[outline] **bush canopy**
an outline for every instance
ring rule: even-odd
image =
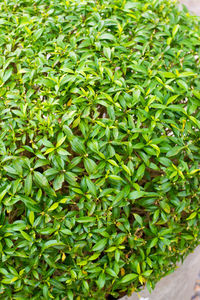
[[[176,263],[186,256],[198,244],[200,236],[200,176],[200,82],[199,78],[200,32],[200,22],[196,17],[190,16],[186,9],[181,10],[173,1],[161,0],[143,1],[109,0],[34,0],[0,0],[0,186],[0,299],[67,299],[71,300],[94,299],[105,299],[110,295],[117,297],[136,291],[146,284],[149,289],[163,276],[175,268]]]

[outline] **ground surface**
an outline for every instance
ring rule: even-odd
[[[198,15],[200,15],[200,0],[180,0],[180,2],[184,4],[193,12]]]
[[[189,255],[181,266],[172,274],[160,280],[155,289],[151,294],[145,289],[140,295],[134,294],[130,297],[124,297],[120,300],[139,300],[137,299],[144,300],[190,300],[192,296],[192,300],[200,300],[200,277],[198,276],[200,271],[200,245],[193,253]],[[196,15],[200,15],[200,0],[180,0],[180,2],[184,4]],[[197,279],[196,285],[194,284]],[[193,290],[195,285],[195,291]]]

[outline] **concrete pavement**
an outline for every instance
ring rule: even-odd
[[[191,11],[195,14],[198,15],[200,15],[200,0],[180,0],[180,2],[188,7],[190,11]]]

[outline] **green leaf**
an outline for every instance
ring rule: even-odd
[[[96,197],[97,193],[95,183],[94,183],[88,178],[86,178],[86,182],[90,193],[95,197]]]
[[[180,153],[181,150],[185,148],[183,147],[177,146],[173,148],[167,152],[166,156],[169,157],[175,156]]]
[[[44,299],[48,300],[49,298],[48,288],[47,285],[44,285],[43,288],[43,293]]]
[[[56,196],[55,192],[50,186],[46,177],[44,177],[46,176],[40,173],[41,172],[34,171],[34,175],[33,177],[34,181],[39,187],[43,188],[45,192],[53,196]]]
[[[106,278],[104,273],[101,273],[97,281],[98,288],[101,289],[105,286],[105,280]]]
[[[160,204],[162,208],[165,212],[169,214],[170,212],[170,207],[165,201],[161,201]]]
[[[18,174],[15,168],[14,168],[10,166],[5,166],[4,169],[6,172],[11,174],[18,175]]]
[[[104,252],[112,252],[116,250],[116,247],[114,246],[109,248]]]
[[[133,281],[135,279],[138,277],[138,274],[132,273],[130,274],[128,274],[123,277],[120,282],[122,284]]]
[[[48,210],[49,211],[53,211],[57,209],[59,205],[59,202],[54,202],[56,203],[52,204]]]
[[[158,241],[158,240],[157,236],[156,238],[154,238],[151,242],[149,246],[149,248],[152,248],[157,245]]]
[[[24,191],[27,196],[30,195],[30,194],[32,190],[32,177],[31,173],[29,173],[26,178],[24,182]]]
[[[179,74],[179,77],[185,77],[196,76],[197,74],[193,72],[183,72]]]
[[[153,270],[148,270],[142,273],[142,275],[146,277],[148,277],[152,274]]]
[[[6,70],[3,76],[3,80],[4,84],[11,76],[12,74],[12,69],[7,69],[9,70]]]
[[[182,80],[177,80],[177,84],[184,90],[188,91],[188,86],[186,82]]]
[[[178,31],[180,27],[180,25],[178,24],[176,25],[175,25],[172,31],[172,37],[174,38]]]
[[[25,232],[21,230],[21,232],[20,230],[21,234],[26,240],[31,241],[32,241],[32,238]]]
[[[49,148],[45,151],[44,155],[48,154],[54,151],[55,150],[54,146],[53,148]]]
[[[101,34],[99,37],[100,40],[104,40],[115,41],[116,40],[114,35],[113,35],[109,33],[103,33],[105,34]]]
[[[120,176],[114,175],[109,175],[109,178],[115,181],[122,181],[123,180]]]
[[[24,145],[21,147],[23,148],[29,152],[34,153],[34,151],[30,146]]]
[[[66,136],[65,136],[61,138],[60,138],[57,143],[56,146],[56,148],[60,147],[64,142],[66,138]]]
[[[33,225],[34,221],[34,213],[32,210],[29,215],[29,220],[31,225]]]
[[[197,214],[197,212],[193,212],[186,220],[191,220],[195,218]]]
[[[110,268],[106,268],[106,273],[112,276],[113,277],[117,277],[117,275],[114,270],[113,270]]]
[[[158,72],[165,78],[175,78],[176,77],[174,73],[170,72]]]
[[[136,173],[135,180],[138,179],[136,180],[141,180],[145,172],[145,164],[143,163],[144,164],[140,165]]]
[[[176,100],[179,95],[174,95],[170,97],[169,98],[167,101],[167,105],[168,105]]]
[[[88,291],[89,291],[89,286],[87,281],[85,280],[84,279],[83,284],[84,288]]]
[[[88,174],[92,174],[97,172],[96,171],[97,166],[95,162],[91,159],[89,158],[85,158],[84,161],[84,166],[86,170],[88,173]]]
[[[107,243],[107,239],[105,238],[103,239],[98,242],[93,246],[92,251],[102,251],[105,247]]]
[[[13,278],[6,278],[2,280],[1,279],[1,283],[6,284],[11,284],[19,279],[19,277],[15,276],[11,277]]]
[[[95,260],[100,256],[100,253],[95,253],[90,257],[89,258],[88,260],[90,261]]]
[[[51,247],[63,246],[66,245],[62,242],[60,242],[56,240],[50,240],[44,243],[42,248],[42,252]]]
[[[193,92],[194,96],[196,96],[200,101],[200,91],[196,90],[193,90]]]
[[[141,217],[142,216],[137,215],[139,214],[134,213],[134,215],[133,213],[134,217],[138,223],[142,226],[143,225],[143,221]]]
[[[73,151],[75,151],[77,153],[81,154],[85,154],[86,152],[85,145],[84,147],[84,142],[80,139],[75,137],[71,143]]]
[[[37,171],[34,171],[34,179],[37,184],[42,187],[49,187],[49,185],[48,181],[44,175]]]
[[[196,117],[190,116],[189,115],[190,120],[196,125],[197,125],[197,126],[200,130],[200,121],[195,118]]]
[[[77,220],[78,223],[86,223],[95,222],[96,220],[96,218],[94,217],[79,217]]]
[[[0,193],[0,202],[1,202],[6,194],[10,189],[11,188],[11,184],[9,185],[8,185],[4,188],[3,189]]]
[[[62,188],[62,187],[64,180],[64,174],[61,174],[55,177],[57,178],[54,179],[53,186],[54,190],[56,191]]]
[[[108,47],[103,47],[103,52],[107,59],[108,58],[110,61],[111,57],[111,49]]]
[[[52,168],[48,169],[44,172],[44,174],[46,177],[53,175],[56,175],[60,172],[56,169]]]
[[[110,159],[107,161],[112,165],[118,167],[120,167],[118,165],[114,160]]]
[[[35,31],[33,35],[33,39],[36,41],[40,38],[42,34],[44,29],[42,28],[38,29],[37,31]]]
[[[72,290],[68,290],[67,293],[67,297],[70,299],[68,300],[73,300],[74,298]]]
[[[124,8],[125,10],[129,10],[133,8],[136,9],[134,8],[139,8],[140,7],[140,3],[139,2],[135,2],[127,1],[125,4]]]
[[[58,148],[60,149],[57,149],[57,153],[61,155],[68,156],[72,155],[66,150],[62,148]]]
[[[134,191],[129,194],[129,199],[131,200],[135,200],[144,196],[145,194],[145,192],[141,191]]]

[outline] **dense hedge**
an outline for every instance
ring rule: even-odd
[[[166,0],[139,1],[113,0],[74,0],[70,1],[56,0],[0,0],[0,197],[0,299],[104,299],[110,294],[116,297],[136,290],[145,284],[150,288],[164,275],[174,268],[176,262],[185,257],[198,243],[200,235],[199,185],[200,153],[200,84],[199,77],[200,33],[199,20],[182,11],[173,3]]]

